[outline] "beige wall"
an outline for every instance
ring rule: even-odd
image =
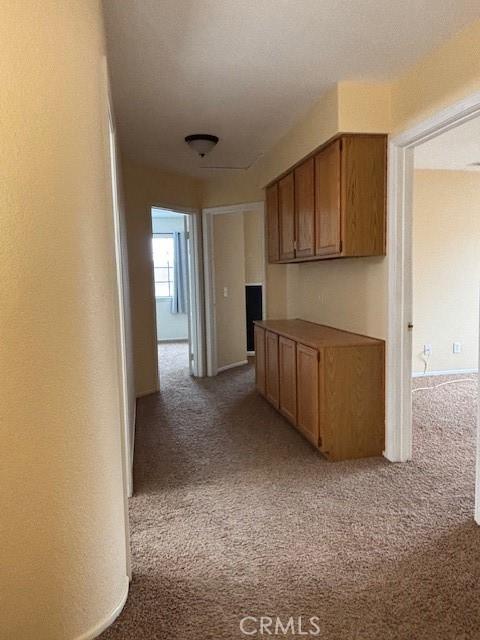
[[[214,260],[215,314],[217,345],[217,368],[244,361],[246,357],[245,302],[245,263],[244,222],[242,214],[219,214],[213,216],[213,248]],[[227,288],[227,297],[224,296],[224,288]]]
[[[261,211],[248,211],[243,214],[244,231],[245,283],[263,283],[265,275],[265,262],[264,213]]]
[[[341,82],[337,85],[338,99],[338,116],[337,131],[342,132],[381,133],[390,131],[392,124],[391,85],[387,83],[377,83],[351,82]]]
[[[158,387],[155,316],[153,285],[153,264],[151,246],[151,209],[152,205],[194,208],[200,207],[200,186],[199,181],[188,177],[135,165],[124,160],[122,173],[124,186],[128,240],[129,264],[132,313],[133,338],[136,390],[137,395],[144,395],[156,391]]]
[[[71,640],[91,634],[121,605],[127,588],[117,349],[114,239],[108,159],[108,128],[102,61],[104,50],[100,4],[95,0],[21,0],[3,0],[0,25],[1,131],[0,164],[2,168],[0,256],[0,380],[2,452],[0,486],[1,610],[0,639],[5,640]]]
[[[392,84],[392,129],[399,132],[416,121],[427,117],[441,109],[475,92],[480,90],[480,58],[479,53],[480,31],[480,20],[476,22],[453,37],[419,61]]]
[[[292,276],[289,288],[289,315],[349,330],[382,338],[386,338],[386,259],[379,257],[371,258],[356,258],[299,264]]]
[[[244,361],[246,357],[245,306],[245,283],[264,283],[266,276],[267,296],[267,316],[280,318],[287,316],[287,290],[288,282],[286,265],[269,265],[265,271],[264,213],[260,211],[245,211],[244,213],[217,215],[213,216],[214,226],[214,240],[213,244],[216,305],[217,356],[219,367]],[[223,297],[223,287],[228,286],[229,292],[228,298]],[[243,242],[238,236],[243,225]]]
[[[288,273],[294,266],[283,264],[267,264],[266,270],[267,278],[267,319],[281,319],[287,317],[287,299]]]
[[[413,300],[414,322],[413,345],[413,367],[416,372],[424,372],[423,345],[431,343],[433,350],[427,366],[429,371],[478,368],[478,343],[480,272],[480,174],[473,172],[416,170],[414,185],[413,266]],[[462,342],[462,354],[453,354],[453,341]]]

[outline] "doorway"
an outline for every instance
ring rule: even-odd
[[[387,371],[387,420],[385,457],[393,461],[406,461],[412,458],[412,368],[413,357],[418,355],[418,344],[413,351],[415,331],[415,314],[413,288],[413,252],[415,155],[422,145],[441,137],[457,129],[460,136],[460,127],[480,117],[480,94],[476,94],[454,105],[392,139],[389,145],[390,170],[389,175],[389,234],[388,238],[389,272],[388,277],[389,313]],[[480,524],[480,511],[479,498],[480,492],[479,457],[477,444],[476,459],[477,474],[475,484],[475,520]],[[421,338],[423,360],[427,362],[427,370],[433,354],[433,343]],[[467,367],[459,366],[458,369],[478,369],[478,348],[475,342],[474,366]],[[478,335],[479,316],[478,311],[478,286],[477,282],[475,321]],[[475,390],[475,417],[478,431],[478,391]],[[477,155],[480,156],[480,144],[478,135],[473,138]],[[451,350],[459,348],[455,343],[460,342],[460,350],[455,355],[461,354],[461,340],[452,339]],[[457,244],[455,252],[462,251],[461,243]]]
[[[204,209],[202,213],[204,249],[205,279],[207,376],[214,376],[223,371],[248,364],[248,356],[254,356],[252,337],[254,320],[266,319],[267,275],[264,224],[264,202],[253,202],[244,204]]]
[[[415,147],[414,152],[412,227],[412,307],[413,316],[412,343],[412,458],[433,469],[440,463],[446,474],[449,469],[466,491],[462,496],[467,509],[473,510],[474,463],[476,426],[475,422],[478,378],[479,285],[480,277],[480,170],[476,163],[480,155],[480,118],[476,118]]]
[[[201,346],[202,324],[200,278],[199,272],[200,258],[198,247],[198,219],[195,213],[160,207],[151,207],[152,225],[153,286],[155,301],[155,314],[156,340],[160,386],[175,377],[184,375],[203,376],[203,355]]]

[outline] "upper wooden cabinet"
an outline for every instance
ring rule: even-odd
[[[279,227],[278,194],[278,184],[275,183],[266,189],[266,231],[268,258],[269,262],[275,262],[279,260]]]
[[[280,261],[287,261],[295,258],[295,213],[294,190],[294,177],[293,173],[289,173],[278,182],[279,220],[279,238],[280,242],[279,257]]]
[[[314,176],[315,172],[314,159],[310,158],[295,169],[294,173],[295,211],[295,257],[308,257],[315,255],[315,185]]]
[[[386,168],[387,140],[386,136],[352,136],[341,137],[341,203],[343,254],[351,256],[364,256],[385,255],[386,205]]]
[[[387,136],[376,134],[342,134],[322,147],[268,187],[266,192],[268,253],[270,262],[295,262],[335,258],[385,255],[386,189],[386,162]]]
[[[341,245],[341,141],[337,140],[315,156],[315,255],[320,256],[336,255],[340,253]]]

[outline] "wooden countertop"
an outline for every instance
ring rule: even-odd
[[[277,320],[255,321],[255,325],[271,331],[316,349],[321,349],[327,347],[352,346],[360,346],[376,344],[384,344],[383,340],[377,339],[319,324],[299,319],[291,320]]]

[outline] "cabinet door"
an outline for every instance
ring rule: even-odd
[[[314,159],[312,157],[295,169],[294,176],[295,210],[295,257],[306,257],[313,256],[315,252],[314,245],[315,241],[314,230],[314,219],[315,215],[314,206],[314,176],[315,170],[314,163]]]
[[[295,231],[294,216],[294,174],[290,173],[279,181],[278,186],[279,211],[280,249],[280,260],[287,260],[294,259],[295,255],[294,243],[295,239],[294,235]]]
[[[279,336],[279,370],[280,400],[279,407],[281,412],[295,425],[296,421],[296,343],[292,340]]]
[[[296,360],[297,368],[297,427],[315,446],[319,446],[319,351],[298,343]]]
[[[255,349],[255,363],[256,383],[256,387],[259,393],[265,396],[265,384],[266,380],[265,363],[265,330],[255,325],[254,329]]]
[[[266,397],[277,409],[279,406],[279,371],[278,348],[278,335],[269,331],[266,331]]]
[[[268,262],[277,262],[279,259],[279,222],[278,199],[278,184],[276,183],[266,188],[266,226],[267,242]]]
[[[342,138],[342,182],[342,238],[343,244],[342,253],[353,256],[362,256],[385,255],[386,207],[387,141],[385,136],[373,135],[347,135]]]
[[[315,240],[316,250],[316,255],[324,255],[337,254],[341,252],[341,169],[341,141],[337,140],[322,150],[315,158],[315,222],[316,236]]]

